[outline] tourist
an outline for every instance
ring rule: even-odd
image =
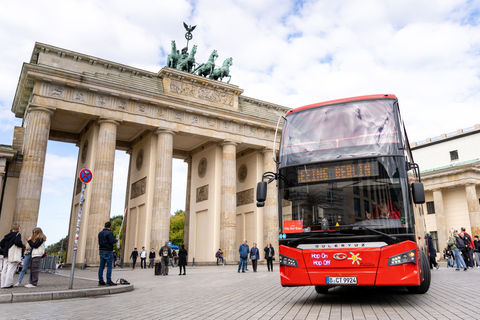
[[[99,250],[100,260],[100,264],[98,272],[99,286],[107,285],[110,286],[115,286],[116,284],[111,280],[111,276],[113,265],[113,246],[116,242],[116,241],[111,230],[111,221],[107,221],[104,228],[98,235]],[[103,272],[106,264],[107,268],[106,278],[107,282],[105,283],[103,279]]]
[[[249,252],[249,246],[246,244],[248,240],[244,239],[242,244],[240,245],[239,250],[240,259],[238,267],[238,273],[240,273],[240,268],[242,271],[242,273],[245,273],[247,265],[248,258]]]
[[[132,265],[132,269],[135,269],[136,261],[138,257],[139,252],[138,254],[137,248],[134,248],[134,252],[133,250],[130,257],[133,261]]]
[[[31,248],[28,242],[27,243],[25,247],[23,263],[22,269],[19,275],[19,277],[17,281],[18,282],[13,285],[16,287],[20,285],[27,270],[30,265],[31,261]],[[31,272],[29,278],[29,284],[31,281]]]
[[[464,246],[463,240],[458,236],[457,232],[454,228],[450,228],[449,233],[449,238],[447,242],[447,244],[451,247],[453,254],[454,258],[454,262],[456,269],[456,271],[459,271],[461,267],[462,268],[466,271],[468,270],[462,257],[460,253],[460,248],[459,250],[458,246]]]
[[[139,255],[140,255],[141,261],[141,269],[145,268],[146,270],[146,263],[147,253],[144,246],[143,248],[142,246],[142,250]]]
[[[223,251],[219,248],[216,254],[216,263],[218,267],[219,259],[222,263],[223,264],[224,262],[223,255]]]
[[[45,245],[46,237],[43,233],[42,229],[37,227],[37,228],[33,229],[32,233],[32,237],[26,239],[31,248],[31,268],[30,266],[31,274],[30,279],[31,279],[29,284],[25,285],[25,287],[32,288],[36,287],[38,283],[38,279],[40,262],[44,255],[45,251]]]
[[[148,267],[150,268],[154,268],[156,254],[154,248],[151,248],[151,252],[149,254],[149,260],[150,262]]]
[[[165,242],[164,246],[160,248],[159,255],[161,258],[161,267],[163,277],[168,275],[168,268],[169,260],[171,257],[171,250],[168,242]]]
[[[186,275],[186,271],[187,257],[188,253],[186,249],[185,248],[184,244],[182,244],[178,254],[178,258],[179,274],[180,276],[182,273],[182,266],[183,268],[183,275]]]
[[[439,269],[439,265],[436,260],[436,251],[433,244],[433,240],[431,235],[428,231],[426,234],[426,236],[428,248],[429,261],[430,269],[433,269],[434,266],[437,270]]]
[[[13,288],[13,278],[18,264],[21,260],[21,252],[23,245],[21,238],[20,229],[20,224],[13,224],[9,233],[2,239],[0,243],[0,247],[4,249],[4,256],[3,267],[1,277],[1,282],[0,287],[5,289],[9,288]],[[14,256],[8,256],[13,254]]]
[[[273,273],[273,262],[275,253],[274,249],[271,244],[272,243],[268,243],[266,247],[264,249],[265,254],[265,258],[267,261],[267,265],[268,271],[272,271]]]
[[[253,243],[253,245],[250,251],[250,259],[252,262],[253,272],[257,272],[257,264],[260,257],[259,256],[259,251],[256,244],[257,243]]]

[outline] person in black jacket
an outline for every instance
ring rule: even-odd
[[[433,244],[433,240],[431,235],[428,231],[426,235],[428,248],[429,261],[430,269],[433,269],[434,266],[437,270],[439,269],[439,265],[436,260],[436,251]]]
[[[272,243],[268,243],[268,245],[264,248],[265,254],[265,258],[267,261],[267,263],[268,271],[272,271],[273,273],[273,261],[275,253],[274,249],[271,244]]]
[[[161,248],[159,252],[159,256],[161,257],[161,261],[162,275],[168,275],[168,266],[169,260],[171,257],[172,256],[170,247],[168,242],[165,242],[165,245],[162,247]]]
[[[4,258],[4,263],[1,276],[1,288],[13,288],[13,279],[17,266],[19,262],[9,261],[8,256],[10,247],[15,246],[22,248],[23,244],[21,239],[20,228],[20,224],[13,224],[10,231],[0,242],[0,246],[5,251],[3,252]]]
[[[155,261],[156,255],[155,250],[156,249],[152,248],[150,254],[149,252],[149,257],[150,263],[148,267],[149,268],[154,268]]]
[[[133,250],[130,257],[133,261],[132,264],[132,269],[135,269],[136,260],[137,260],[139,253],[137,249],[138,248],[134,248],[134,252]]]
[[[111,277],[113,265],[113,246],[116,242],[116,241],[111,230],[110,231],[111,225],[109,221],[105,223],[105,227],[98,235],[100,263],[98,274],[99,282],[99,286],[107,285],[110,286],[115,286],[116,284],[112,281]],[[103,279],[103,272],[106,264],[107,268],[106,277],[107,282],[105,283]]]
[[[182,273],[181,271],[183,266],[183,276],[184,275],[186,275],[186,271],[185,269],[187,262],[187,256],[188,254],[186,249],[185,248],[184,244],[182,244],[178,254],[179,260],[178,259],[178,264],[180,271],[179,275],[181,275]]]

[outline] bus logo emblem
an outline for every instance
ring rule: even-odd
[[[347,255],[344,253],[337,253],[333,255],[333,258],[337,260],[343,260],[347,258]]]

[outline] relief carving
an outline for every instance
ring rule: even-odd
[[[166,118],[166,113],[164,109],[162,108],[157,108],[157,112],[156,113],[157,117],[164,119]]]
[[[138,107],[138,111],[139,113],[143,113],[143,115],[146,111],[146,106],[142,104],[139,104]]]
[[[138,152],[136,160],[136,167],[138,171],[140,171],[143,165],[143,161],[144,155],[143,149],[142,149]]]
[[[98,95],[96,98],[96,105],[104,107],[108,106],[109,102],[109,97],[104,96],[102,95]]]
[[[119,100],[117,104],[117,108],[122,110],[126,110],[127,108],[127,101],[123,100]]]
[[[205,175],[207,171],[207,160],[205,157],[201,159],[198,166],[198,174],[200,178],[203,178]]]
[[[81,161],[83,163],[85,163],[87,155],[88,149],[88,141],[87,139],[84,143],[83,148],[82,146]]]
[[[130,199],[133,199],[146,193],[146,177],[143,178],[133,183],[131,187],[131,195]]]
[[[85,103],[87,100],[87,94],[84,92],[75,90],[74,93],[73,97],[75,101],[81,102]]]
[[[237,207],[240,206],[253,203],[254,201],[254,189],[253,188],[243,191],[237,193]]]
[[[198,203],[203,201],[208,200],[208,193],[209,185],[204,185],[206,186],[202,186],[196,189],[196,202]]]
[[[52,86],[51,89],[50,96],[54,97],[63,98],[64,96],[65,88],[57,86]]]
[[[241,182],[245,182],[246,178],[247,178],[248,170],[246,165],[244,164],[242,164],[239,169],[237,175],[239,181]]]
[[[172,80],[170,84],[170,88],[171,92],[184,95],[191,96],[196,96],[195,87],[192,85]]]
[[[179,94],[198,98],[199,99],[222,104],[229,106],[233,106],[234,102],[234,98],[232,94],[222,93],[209,89],[201,87],[197,87],[193,85],[173,80],[170,83],[170,88],[171,92]]]
[[[197,115],[193,115],[192,117],[191,115],[191,119],[190,123],[193,125],[198,125],[199,123],[199,117]]]
[[[177,121],[183,121],[183,113],[179,111],[175,111],[174,114],[174,119]]]
[[[215,120],[211,119],[212,118],[207,118],[206,123],[207,121],[207,126],[211,128],[214,128],[215,126]]]

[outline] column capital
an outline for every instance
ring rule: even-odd
[[[164,134],[171,134],[172,136],[175,135],[175,131],[169,129],[159,128],[153,133],[157,135]]]
[[[47,113],[51,116],[54,112],[57,109],[53,108],[49,108],[41,106],[31,106],[27,109],[27,113],[29,113],[33,111],[39,111]]]
[[[239,145],[235,142],[230,140],[225,140],[220,143],[221,146],[230,145],[236,146]]]
[[[117,126],[119,125],[121,121],[117,120],[110,119],[106,118],[101,118],[96,122],[99,124],[104,123],[108,123],[115,124]]]

